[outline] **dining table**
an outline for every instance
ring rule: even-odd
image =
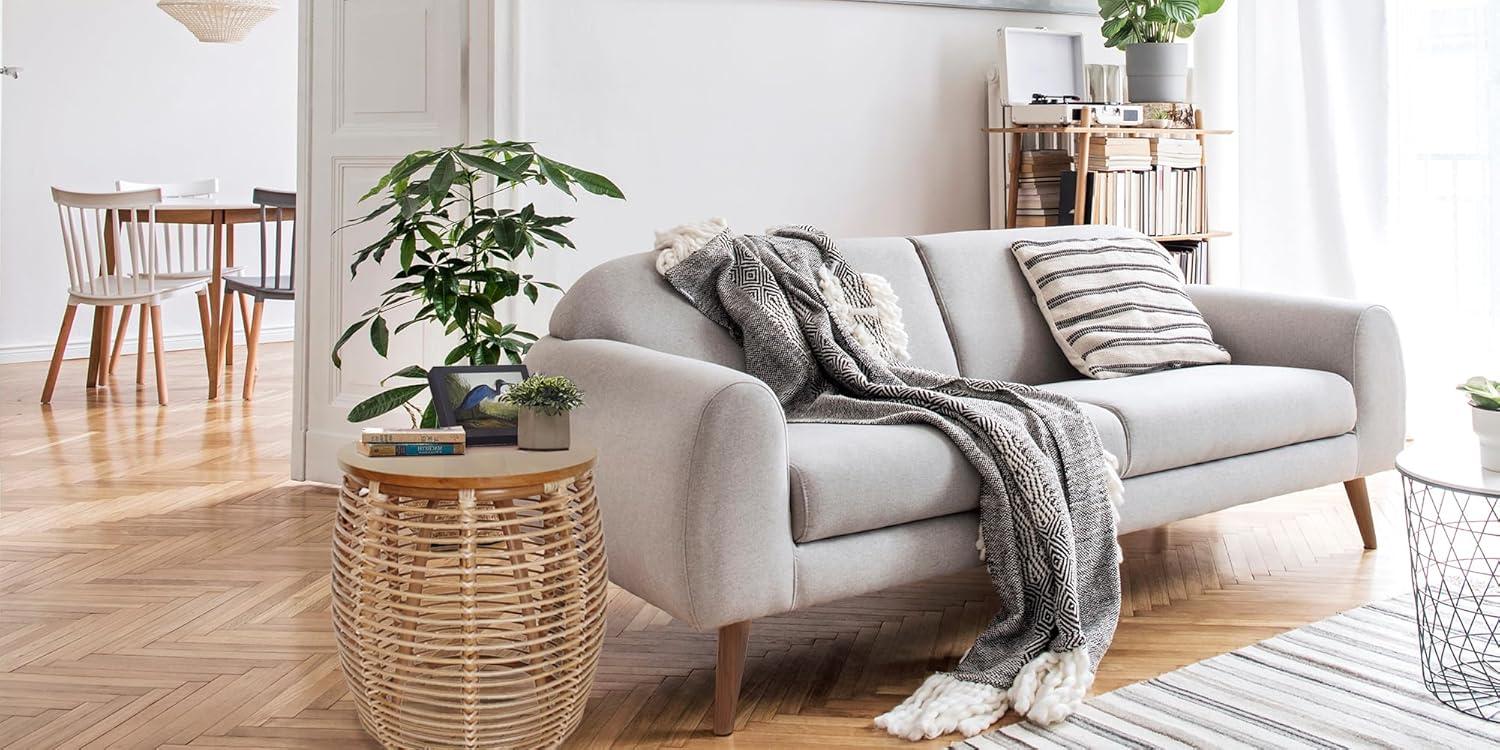
[[[154,206],[154,211],[146,209],[111,211],[106,218],[109,224],[150,221],[152,213],[157,224],[197,225],[210,227],[211,243],[211,276],[208,287],[209,303],[209,341],[205,341],[208,371],[208,399],[217,399],[225,365],[232,360],[232,311],[226,303],[223,282],[224,269],[233,267],[235,260],[234,227],[243,224],[259,224],[264,212],[260,204],[214,198],[182,198],[167,200]],[[95,314],[93,324],[88,372],[88,387],[93,388],[101,381],[103,368],[107,365],[110,316]],[[113,269],[115,262],[115,232],[106,232],[103,237],[106,262]],[[284,220],[295,220],[295,208],[285,208],[281,215]]]

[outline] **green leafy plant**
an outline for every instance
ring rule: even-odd
[[[1500,381],[1491,380],[1484,377],[1476,376],[1469,379],[1458,386],[1458,390],[1466,392],[1469,397],[1469,401],[1472,406],[1479,409],[1491,411],[1500,411]]]
[[[1101,30],[1108,47],[1120,48],[1137,43],[1168,43],[1191,36],[1195,32],[1197,20],[1218,11],[1226,0],[1099,0],[1099,14],[1104,20]]]
[[[361,202],[378,196],[379,206],[349,227],[383,219],[387,229],[381,237],[356,253],[350,269],[355,277],[365,263],[381,263],[389,252],[396,252],[400,263],[393,276],[394,285],[382,293],[381,300],[345,330],[330,353],[335,367],[342,367],[340,351],[359,331],[367,329],[371,348],[384,359],[388,354],[390,337],[413,325],[432,322],[457,340],[443,364],[491,365],[504,359],[517,364],[537,336],[497,317],[496,306],[506,299],[522,295],[535,304],[542,289],[561,290],[556,285],[516,271],[514,262],[541,249],[574,248],[573,242],[561,231],[573,218],[538,214],[533,203],[518,209],[491,206],[493,196],[529,184],[550,186],[576,199],[575,190],[622,200],[621,190],[604,176],[544,157],[530,143],[489,141],[415,152],[402,159],[361,198]],[[396,385],[354,406],[347,418],[352,422],[364,421],[404,407],[417,425],[435,426],[437,413],[430,402],[421,410],[412,402],[427,390],[427,383]],[[410,364],[382,380],[427,379],[426,368]],[[404,318],[392,331],[392,319]]]
[[[556,415],[568,412],[584,404],[584,393],[568,378],[561,376],[532,376],[508,388],[501,398],[505,401],[520,408],[526,408],[550,415]]]

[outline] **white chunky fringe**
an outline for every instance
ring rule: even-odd
[[[873,274],[860,274],[872,296],[872,306],[868,308],[857,308],[849,301],[842,284],[826,267],[819,267],[818,272],[819,286],[829,313],[844,329],[850,331],[857,342],[869,351],[879,353],[890,362],[897,363],[911,359],[908,351],[909,337],[905,330],[895,293],[885,279]],[[874,312],[886,342],[885,346],[855,314]]]
[[[665,275],[668,270],[705,245],[711,240],[728,229],[728,225],[725,219],[716,217],[705,221],[677,226],[670,229],[656,231],[654,249],[658,253],[655,266],[660,274]]]
[[[961,731],[967,738],[989,727],[1005,713],[1011,703],[1007,692],[988,685],[960,680],[948,674],[930,675],[920,688],[904,702],[874,720],[875,725],[893,735],[910,740],[931,739],[956,730]]]
[[[1082,647],[1063,653],[1045,652],[1024,666],[1009,690],[1001,690],[985,684],[964,681],[949,674],[932,674],[913,695],[892,710],[875,718],[874,724],[892,735],[913,741],[934,738],[955,731],[966,737],[971,737],[989,728],[1010,708],[1034,722],[1049,725],[1065,719],[1078,709],[1094,679],[1087,650]]]
[[[1045,652],[1024,666],[1009,689],[1009,699],[1016,712],[1039,724],[1048,725],[1064,720],[1078,709],[1094,679],[1087,648],[1081,647],[1064,653]]]
[[[860,273],[869,292],[892,358],[896,362],[907,362],[911,358],[908,349],[909,337],[904,325],[897,295],[887,279],[876,274],[868,273]]]
[[[1114,455],[1107,451],[1102,451],[1108,468],[1106,479],[1107,487],[1107,496],[1109,500],[1113,519],[1117,525],[1120,520],[1119,509],[1124,503],[1124,486],[1119,474],[1119,461]],[[981,561],[987,560],[987,555],[983,535],[981,530],[975,545]],[[1119,545],[1117,536],[1115,543],[1116,563],[1123,563],[1123,551]]]

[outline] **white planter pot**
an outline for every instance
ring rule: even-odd
[[[1471,407],[1473,427],[1479,441],[1481,466],[1485,469],[1500,472],[1500,411],[1492,411]]]
[[[1189,62],[1188,47],[1185,43],[1139,43],[1125,46],[1129,101],[1139,103],[1178,103],[1187,101],[1187,81]]]
[[[540,412],[527,408],[520,408],[518,414],[518,444],[521,449],[530,450],[567,450],[570,446],[570,421],[568,412],[553,415]]]

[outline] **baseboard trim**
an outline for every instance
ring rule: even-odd
[[[0,364],[8,364],[51,360],[54,344],[0,345]],[[195,331],[168,335],[163,338],[164,348],[168,351],[202,349],[201,333]],[[283,342],[293,340],[294,327],[289,325],[262,328],[260,340],[264,343]],[[65,359],[81,359],[87,357],[90,343],[86,340],[70,341],[65,350]],[[134,355],[136,349],[135,336],[128,336],[121,353]],[[242,333],[236,329],[236,345],[243,345]]]

